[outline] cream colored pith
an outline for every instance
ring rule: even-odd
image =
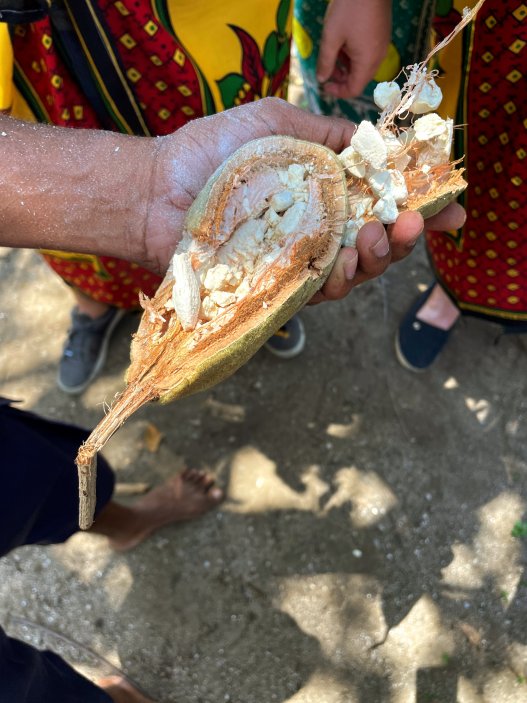
[[[250,199],[251,182],[250,177],[237,185],[239,205],[231,214],[235,226],[231,236],[216,248],[209,246],[205,248],[187,237],[183,239],[182,246],[186,251],[181,254],[179,246],[172,260],[171,270],[175,280],[171,298],[166,305],[167,309],[174,309],[184,330],[194,329],[214,320],[228,308],[241,302],[266,273],[272,275],[272,267],[281,261],[285,264],[296,232],[301,236],[315,236],[316,232],[302,226],[308,209],[310,194],[308,177],[313,168],[309,165],[292,164],[286,169],[262,170],[255,179],[260,186],[265,181],[268,191],[263,199]],[[198,298],[196,294],[195,281],[198,282]],[[189,267],[192,260],[195,268]]]

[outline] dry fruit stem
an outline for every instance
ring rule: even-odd
[[[98,425],[79,449],[76,461],[79,479],[79,528],[86,530],[92,525],[96,502],[96,481],[97,453],[130,416],[145,403],[156,399],[156,394],[149,388],[138,385],[131,384],[120,394],[112,406],[112,410]]]

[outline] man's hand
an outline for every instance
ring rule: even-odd
[[[387,231],[379,222],[369,222],[362,227],[357,238],[357,249],[345,248],[341,249],[332,271],[324,286],[310,302],[314,303],[344,298],[352,288],[366,281],[382,275],[389,265],[406,257],[413,249],[420,235],[424,230],[431,229],[446,231],[460,228],[464,223],[466,215],[464,208],[456,203],[452,203],[435,216],[426,220],[417,212],[403,212],[394,224],[389,226]]]
[[[145,231],[145,248],[141,256],[146,267],[159,272],[165,272],[181,234],[186,212],[211,175],[232,153],[250,140],[273,135],[286,135],[322,144],[337,152],[347,148],[356,126],[348,120],[316,116],[301,110],[277,98],[267,98],[208,117],[192,121],[171,135],[157,140],[160,144],[156,164]]]
[[[323,86],[324,92],[334,97],[346,99],[360,95],[368,82],[373,79],[375,73],[385,56],[390,42],[392,25],[391,0],[331,0],[326,13],[317,64],[317,79]]]

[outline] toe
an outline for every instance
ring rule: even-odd
[[[199,483],[199,482],[201,478],[201,472],[193,468],[190,472],[190,478],[191,482],[196,483],[194,484]]]
[[[199,482],[201,487],[205,490],[207,490],[214,484],[215,480],[213,476],[209,474],[205,473],[203,473],[200,477]]]
[[[211,501],[216,504],[223,502],[225,496],[223,490],[216,486],[209,488],[207,495]]]

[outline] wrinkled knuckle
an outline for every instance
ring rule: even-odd
[[[285,109],[288,104],[285,100],[277,97],[265,97],[256,102],[256,104],[260,109],[273,111],[277,110],[281,110]]]

